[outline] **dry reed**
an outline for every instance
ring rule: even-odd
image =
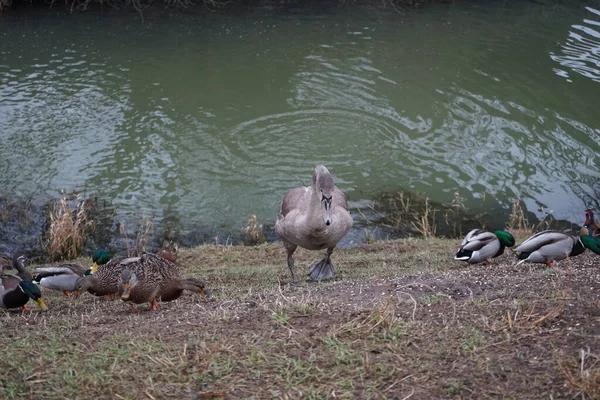
[[[49,217],[49,226],[46,245],[49,256],[52,260],[65,259],[72,259],[78,257],[84,249],[87,232],[94,227],[94,222],[88,217],[92,206],[89,200],[82,200],[77,203],[76,209],[72,211],[65,197],[54,202],[51,206]]]

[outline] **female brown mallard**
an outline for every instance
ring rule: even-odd
[[[11,269],[12,267],[12,265],[11,258],[4,254],[0,254],[0,274],[2,274],[4,269]]]
[[[36,274],[33,278],[33,282],[48,289],[62,291],[63,296],[68,296],[72,293],[78,294],[75,289],[75,285],[80,277],[88,275],[91,273],[91,269],[87,269],[78,264],[60,264],[62,265],[40,267],[36,268]]]
[[[88,292],[97,296],[112,296],[119,293],[121,285],[120,278],[122,270],[125,266],[132,264],[139,263],[141,257],[120,257],[111,259],[109,255],[103,250],[97,250],[92,256],[93,266],[89,275],[77,278],[74,288],[81,293]]]
[[[131,308],[136,311],[133,304],[151,303],[148,309],[158,309],[157,299],[164,302],[178,299],[184,290],[188,290],[199,293],[203,295],[207,295],[203,281],[193,278],[183,279],[177,265],[162,257],[154,254],[144,253],[140,258],[140,262],[130,264],[123,268],[121,275],[122,290],[121,299],[126,302],[130,303]]]
[[[30,298],[37,302],[42,311],[48,309],[42,298],[42,294],[37,286],[31,282],[31,275],[24,266],[25,256],[20,256],[12,259],[12,266],[18,271],[18,275],[0,275],[0,308],[6,309],[13,308],[17,308],[21,307],[26,310],[29,310],[26,305]]]
[[[319,165],[314,169],[312,186],[295,188],[286,193],[281,204],[279,216],[275,225],[275,230],[282,239],[287,252],[287,262],[294,282],[297,281],[294,264],[293,254],[298,246],[310,250],[316,250],[327,249],[325,257],[312,265],[309,275],[312,280],[318,281],[332,278],[334,274],[334,269],[330,259],[332,253],[337,244],[351,228],[353,224],[344,193],[334,184],[333,178],[326,167]]]

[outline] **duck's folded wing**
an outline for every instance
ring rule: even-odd
[[[514,249],[518,252],[530,253],[535,251],[545,246],[546,246],[570,239],[570,237],[562,232],[554,231],[543,231],[534,235],[526,240]]]
[[[460,247],[465,250],[475,251],[479,250],[497,239],[497,238],[493,233],[489,232],[483,232],[476,235],[471,236],[470,240],[465,244]]]

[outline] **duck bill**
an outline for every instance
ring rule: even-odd
[[[128,300],[130,295],[130,289],[131,288],[123,286],[123,291],[121,295],[121,299],[124,300]]]
[[[91,274],[95,273],[98,270],[99,266],[96,262],[94,262],[92,267],[91,270]]]
[[[321,200],[322,208],[323,220],[325,224],[325,225],[329,226],[332,222],[332,218],[331,203],[325,200]]]
[[[38,298],[36,301],[41,310],[47,310],[48,308],[43,299],[42,298]]]

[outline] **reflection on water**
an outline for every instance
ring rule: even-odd
[[[572,26],[565,44],[561,48],[561,55],[556,55],[551,52],[551,58],[563,67],[568,68],[568,70],[557,68],[553,70],[560,76],[566,78],[568,82],[572,82],[569,76],[569,70],[580,74],[596,82],[600,83],[600,11],[591,7],[586,7],[586,10],[590,12],[589,16],[596,19],[583,19],[583,24],[577,23]]]
[[[424,10],[400,14],[339,4],[323,13],[300,9],[285,12],[261,10],[254,12],[147,16],[144,25],[122,13],[52,15],[46,10],[23,18],[7,15],[0,26],[0,195],[33,194],[41,199],[63,190],[84,189],[112,200],[120,217],[135,226],[140,218],[167,219],[183,226],[183,233],[200,229],[238,231],[248,214],[257,214],[261,221],[273,223],[282,194],[291,187],[309,184],[314,164],[326,163],[355,207],[385,191],[402,188],[420,191],[440,202],[450,202],[457,190],[473,210],[507,208],[513,199],[522,198],[533,212],[543,205],[559,218],[581,223],[583,208],[598,207],[600,116],[596,111],[600,65],[600,18],[597,9],[565,1],[546,5],[541,2],[434,5]]]

